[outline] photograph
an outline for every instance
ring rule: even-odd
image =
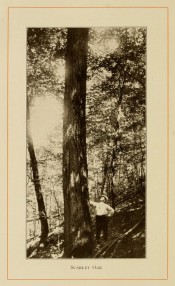
[[[26,259],[47,259],[86,258],[90,259],[107,258],[114,259],[131,258],[142,259],[147,257],[147,226],[146,222],[147,208],[146,204],[147,198],[147,104],[147,28],[143,26],[87,27],[34,27],[26,27],[26,191],[26,242]]]

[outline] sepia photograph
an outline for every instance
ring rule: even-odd
[[[139,27],[128,26],[124,27],[66,27],[43,28],[39,27],[28,27],[26,31],[26,74],[27,78],[26,87],[26,255],[27,259],[96,258],[109,258],[113,259],[128,258],[146,258],[146,198],[147,143],[146,90],[147,33],[146,27]]]

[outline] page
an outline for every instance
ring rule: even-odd
[[[64,3],[51,1],[1,1],[0,7],[1,27],[1,157],[1,260],[0,275],[1,285],[19,285],[19,281],[25,285],[58,284],[63,285],[87,283],[108,285],[116,283],[131,285],[137,283],[174,285],[175,279],[173,270],[174,264],[174,181],[172,176],[174,167],[174,138],[175,134],[173,122],[174,98],[174,84],[173,80],[174,62],[174,39],[173,30],[175,6],[173,1],[117,1],[83,2],[65,1]]]

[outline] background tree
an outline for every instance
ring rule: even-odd
[[[63,145],[63,186],[64,198],[65,250],[65,256],[68,257],[75,256],[82,257],[86,257],[92,253],[92,238],[91,221],[88,206],[88,176],[86,150],[86,117],[85,113],[86,97],[87,51],[88,29],[84,28],[69,28],[67,38],[66,61],[65,96],[64,98]]]
[[[40,179],[39,176],[38,165],[35,153],[34,146],[31,133],[30,124],[30,115],[29,102],[29,98],[27,101],[27,146],[30,158],[30,162],[33,176],[33,182],[35,190],[36,197],[38,206],[39,217],[41,224],[41,228],[40,243],[45,243],[48,235],[49,230],[48,225],[47,216],[46,212],[45,207],[43,196],[41,189]]]
[[[65,40],[65,29],[61,29],[29,28],[27,31],[27,123],[27,136],[29,155],[27,159],[27,232],[28,242],[36,238],[41,235],[43,241],[47,238],[48,230],[52,231],[57,225],[63,221],[63,207],[58,199],[59,193],[58,189],[61,188],[62,180],[62,167],[57,162],[62,160],[62,142],[58,143],[56,139],[56,133],[62,137],[62,126],[57,125],[52,132],[51,136],[47,137],[45,141],[37,142],[35,129],[31,137],[33,122],[33,117],[37,118],[37,113],[45,112],[44,116],[39,120],[43,120],[42,125],[40,124],[37,134],[40,134],[41,130],[49,130],[49,126],[44,118],[47,114],[47,110],[52,112],[53,107],[49,109],[49,104],[58,103],[58,105],[63,106],[64,74],[60,74],[60,67],[62,68],[64,60],[63,57],[65,48],[64,44]],[[40,110],[33,111],[39,104]],[[61,41],[57,40],[61,34]],[[58,116],[62,116],[58,110]],[[62,188],[60,192],[62,193]]]
[[[89,154],[89,161],[95,150],[96,162],[102,171],[98,175],[98,180],[100,187],[100,192],[106,192],[110,198],[112,205],[115,205],[118,198],[117,190],[124,190],[123,194],[136,189],[135,183],[139,187],[137,183],[144,179],[145,173],[145,80],[146,58],[146,33],[145,29],[137,28],[110,28],[112,29],[91,30],[89,62],[89,77],[87,99],[88,146]],[[94,49],[94,41],[100,46],[105,46],[105,41],[109,42],[105,52],[99,54],[98,50]],[[89,167],[94,165],[90,161]]]

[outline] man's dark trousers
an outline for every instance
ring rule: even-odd
[[[97,241],[99,241],[101,232],[103,232],[104,241],[105,240],[107,240],[108,236],[108,217],[105,215],[98,216],[97,214],[96,219],[96,237]]]

